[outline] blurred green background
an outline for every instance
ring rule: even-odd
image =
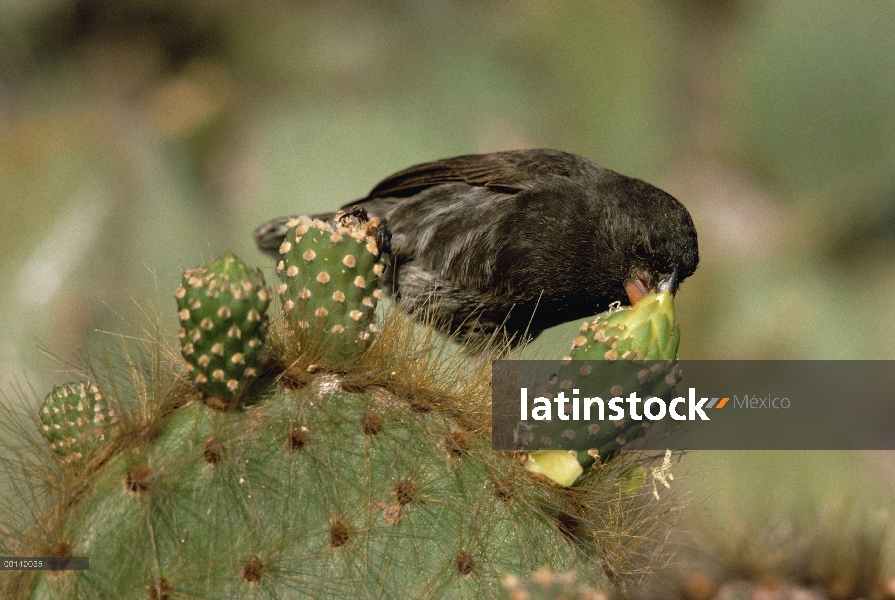
[[[0,390],[32,386],[36,396],[70,376],[40,348],[79,364],[79,352],[109,331],[137,335],[157,317],[171,333],[176,322],[172,294],[182,271],[229,250],[270,269],[250,240],[253,228],[274,216],[327,210],[364,195],[381,178],[411,164],[452,155],[528,147],[552,147],[576,153],[665,189],[689,207],[698,231],[702,263],[677,296],[682,358],[894,359],[895,343],[895,4],[890,2],[810,1],[516,1],[431,0],[327,1],[0,0],[0,278]],[[782,485],[805,501],[799,489],[840,488],[868,501],[891,505],[895,467],[893,453],[797,454],[699,453],[685,457],[690,483],[711,497],[699,510],[740,503]],[[550,332],[537,342],[545,356],[563,354],[577,323]]]

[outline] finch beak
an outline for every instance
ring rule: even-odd
[[[632,277],[624,282],[624,287],[631,305],[633,306],[654,289],[651,278],[643,274],[636,274]],[[661,279],[655,287],[659,292],[663,292],[667,291],[674,295],[678,287],[679,279],[679,272],[676,267],[674,272],[667,276]]]
[[[679,271],[676,267],[672,274],[660,280],[659,284],[657,286],[657,290],[660,292],[670,292],[673,296],[676,292],[679,284]]]
[[[639,301],[650,292],[650,287],[648,279],[637,276],[625,281],[624,286],[625,290],[630,302],[631,306],[635,305]]]

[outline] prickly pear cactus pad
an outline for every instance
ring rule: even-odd
[[[250,385],[259,375],[261,364],[259,352],[266,339],[268,318],[266,313],[271,299],[260,270],[250,268],[231,252],[206,265],[185,271],[182,284],[175,292],[181,326],[179,331],[180,347],[190,378],[201,391],[222,406],[238,402]]]
[[[653,291],[632,307],[611,310],[582,325],[578,336],[573,343],[570,355],[561,362],[558,372],[552,375],[543,395],[552,398],[561,392],[568,398],[598,397],[607,401],[614,397],[624,398],[634,392],[641,400],[652,397],[667,398],[682,376],[675,361],[681,331],[675,322],[672,293]],[[648,420],[599,420],[595,417],[586,421],[579,415],[574,419],[521,422],[516,434],[516,443],[523,449],[538,449],[528,468],[564,483],[571,477],[567,454],[571,449],[584,469],[590,466],[598,459],[605,459],[631,441],[644,434],[652,423]],[[551,459],[548,448],[557,448],[557,459]],[[558,465],[545,473],[545,465]]]
[[[79,382],[73,382],[54,387],[44,400],[39,413],[41,433],[51,445],[54,451],[70,460],[77,460],[103,443],[107,437],[113,435],[117,420],[114,410],[105,407],[102,395],[95,385]]]
[[[316,354],[318,360],[332,366],[357,356],[367,347],[378,329],[375,319],[375,309],[382,293],[378,280],[385,268],[385,256],[376,235],[384,225],[377,219],[365,220],[350,216],[337,217],[334,222],[325,222],[307,217],[294,219],[280,249],[281,259],[277,266],[280,282],[278,291],[291,330],[305,354]]]
[[[604,590],[647,573],[673,520],[672,508],[617,485],[618,475],[645,461],[630,452],[579,475],[580,465],[567,451],[563,461],[538,457],[547,474],[531,472],[524,451],[495,452],[491,446],[491,360],[476,361],[449,349],[448,341],[394,309],[377,328],[373,318],[383,264],[380,223],[351,217],[330,224],[298,218],[283,246],[279,290],[284,316],[262,355],[268,300],[262,276],[230,254],[186,274],[176,294],[180,311],[180,349],[188,368],[159,335],[140,352],[126,349],[122,366],[103,355],[107,376],[88,368],[92,384],[54,389],[39,411],[40,423],[0,415],[1,444],[9,455],[18,434],[31,457],[0,466],[30,491],[25,512],[10,517],[10,509],[26,503],[0,498],[0,550],[10,556],[89,556],[89,571],[0,571],[0,597],[37,600],[318,599],[475,599],[500,597],[502,576],[527,577],[540,568],[573,573],[584,586]],[[103,432],[102,452],[88,452],[90,417],[104,413],[99,401],[112,398],[120,427]],[[613,316],[612,327],[636,331],[641,321]],[[560,465],[568,480],[560,485],[548,475]],[[65,460],[79,451],[89,460]]]
[[[671,520],[668,508],[641,495],[622,494],[614,480],[627,464],[613,462],[592,470],[574,488],[564,488],[525,470],[520,453],[490,450],[490,363],[482,362],[470,373],[468,363],[442,362],[424,368],[410,358],[431,347],[432,338],[414,339],[414,323],[396,312],[384,320],[382,331],[361,366],[342,374],[312,373],[299,385],[284,379],[251,402],[223,411],[197,399],[174,360],[152,359],[150,372],[124,365],[139,378],[128,387],[137,395],[128,403],[112,380],[95,379],[102,395],[112,388],[124,427],[113,436],[99,459],[66,463],[44,442],[43,469],[23,469],[41,481],[29,514],[16,528],[4,517],[0,545],[16,556],[89,556],[89,571],[47,572],[0,572],[0,597],[52,600],[90,599],[351,598],[498,598],[504,574],[526,577],[543,566],[557,572],[574,572],[581,583],[601,590],[643,573],[657,551],[656,543]]]

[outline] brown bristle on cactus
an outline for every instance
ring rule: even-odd
[[[259,353],[267,335],[267,311],[271,298],[260,270],[252,270],[233,254],[229,253],[203,266],[185,271],[182,285],[175,291],[181,327],[178,333],[181,352],[185,360],[188,377],[214,405],[224,408],[237,405],[251,385],[260,376],[261,364]]]
[[[623,465],[608,464],[572,490],[531,476],[515,454],[491,451],[489,365],[478,363],[439,347],[434,327],[414,336],[417,325],[396,310],[382,322],[382,332],[347,374],[314,373],[303,386],[278,388],[236,411],[219,411],[199,401],[165,360],[152,360],[150,373],[134,367],[139,401],[119,410],[124,424],[104,462],[75,471],[57,459],[59,472],[29,471],[45,479],[46,498],[33,508],[33,518],[1,535],[4,547],[16,555],[40,555],[64,540],[74,556],[90,556],[90,570],[51,577],[39,572],[0,573],[0,594],[7,597],[38,599],[186,597],[197,598],[263,597],[296,598],[477,598],[498,596],[503,573],[525,577],[544,565],[561,572],[573,571],[583,583],[603,590],[611,586],[606,569],[619,581],[642,574],[653,555],[669,516],[657,502],[620,493],[613,478]],[[114,385],[110,379],[97,378],[98,390]],[[419,410],[419,396],[429,397],[426,410]]]

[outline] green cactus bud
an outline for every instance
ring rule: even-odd
[[[201,267],[187,270],[184,274],[182,286],[175,292],[182,326],[178,334],[181,352],[185,359],[190,378],[204,394],[227,405],[238,402],[252,382],[258,377],[261,366],[259,351],[266,339],[268,319],[266,312],[270,302],[270,294],[259,269],[252,270],[231,252]]]
[[[54,451],[70,460],[78,460],[113,434],[117,421],[114,411],[106,407],[99,389],[93,385],[77,382],[72,382],[59,386],[55,386],[45,399],[39,412],[41,433],[50,443]]]
[[[378,281],[386,266],[375,236],[381,222],[377,219],[364,221],[340,219],[332,223],[301,217],[290,222],[291,227],[280,249],[282,258],[277,267],[281,283],[278,289],[291,330],[298,339],[302,351],[322,362],[339,365],[358,355],[367,347],[378,330],[375,320],[375,309],[382,294]]]
[[[573,343],[570,356],[565,358],[554,383],[545,394],[553,398],[561,391],[568,397],[598,397],[607,401],[614,397],[626,398],[633,392],[642,400],[652,397],[666,398],[680,379],[680,372],[675,361],[680,335],[679,327],[675,323],[673,296],[667,291],[650,293],[632,307],[613,310],[600,314],[592,321],[582,325],[580,334]],[[517,430],[517,439],[524,449],[542,448],[543,452],[567,453],[576,447],[578,460],[584,468],[591,466],[597,458],[604,459],[632,440],[644,434],[651,424],[650,420],[561,420],[557,418]],[[559,483],[568,479],[566,470],[541,472]],[[591,447],[582,452],[582,442]],[[543,450],[545,444],[557,450]]]

